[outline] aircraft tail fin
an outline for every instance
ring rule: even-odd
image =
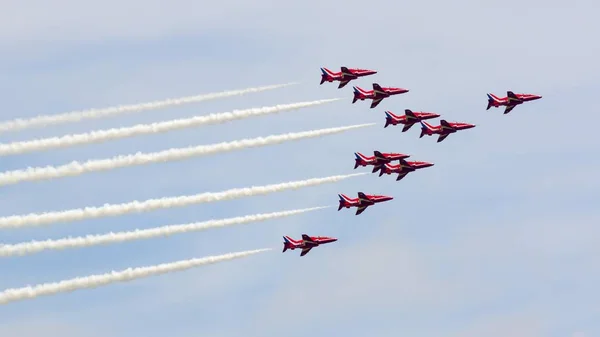
[[[290,239],[286,236],[283,236],[283,240],[284,240],[283,244],[283,248],[282,253],[283,253],[288,250],[289,247],[290,249],[291,243]]]
[[[359,165],[362,161],[362,159],[360,157],[359,153],[356,152],[354,153],[355,157],[355,162],[354,169],[357,169]]]
[[[392,122],[393,121],[395,116],[389,111],[385,111],[386,118],[386,122],[384,126],[384,128],[388,127]]]
[[[321,72],[322,72],[320,84],[321,85],[326,81],[328,77],[329,77],[327,72],[325,68],[320,68]]]
[[[338,194],[339,200],[338,212],[339,211],[348,205],[349,198],[343,194]]]
[[[352,103],[353,104],[359,99],[360,95],[360,93],[357,87],[355,86],[354,85],[353,90],[354,95]]]
[[[421,127],[421,132],[419,138],[421,138],[428,133],[429,128],[427,124],[423,121],[420,121]]]
[[[340,194],[338,194],[339,200],[339,205],[337,210],[340,211],[345,205],[345,201],[342,195]]]
[[[486,110],[488,110],[493,106],[494,102],[494,98],[489,94],[487,94],[488,100],[488,102]]]

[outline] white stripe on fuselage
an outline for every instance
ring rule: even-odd
[[[355,87],[358,91],[364,95],[369,95],[373,92],[371,91],[366,91],[363,89],[357,86],[358,87]]]
[[[361,159],[367,162],[370,162],[374,160],[367,157],[360,153],[357,153]]]
[[[322,69],[329,75],[333,77],[339,76],[340,73],[336,73],[332,72],[329,70],[325,68]]]
[[[353,203],[356,201],[354,200],[349,198],[341,194],[340,195],[344,200],[344,201],[349,203]]]

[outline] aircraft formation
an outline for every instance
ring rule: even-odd
[[[432,125],[426,121],[441,117],[441,115],[433,112],[414,112],[409,109],[404,109],[404,115],[397,115],[390,111],[385,111],[385,121],[384,128],[390,126],[403,125],[401,132],[407,132],[414,124],[421,124],[420,139],[425,135],[429,136],[438,135],[437,142],[443,142],[449,135],[459,131],[474,128],[474,124],[463,122],[450,122],[444,119],[439,120],[439,125]],[[372,157],[355,151],[355,163],[354,168],[372,166],[372,173],[379,172],[379,176],[397,174],[396,182],[402,179],[409,173],[435,165],[433,163],[422,161],[407,161],[410,155],[399,153],[383,153],[375,150]],[[353,95],[352,105],[358,101],[371,100],[370,110],[374,108],[384,99],[396,95],[408,93],[408,89],[397,87],[383,87],[379,84],[374,82],[371,90],[366,90],[358,86],[353,86]],[[320,86],[326,82],[339,82],[338,89],[344,88],[351,81],[378,73],[374,70],[354,68],[349,68],[342,66],[339,72],[334,72],[324,67],[320,68],[321,72]],[[370,206],[386,201],[393,200],[392,196],[369,194],[359,191],[356,199],[340,193],[338,211],[344,208],[357,207],[355,215],[360,215]],[[487,109],[505,107],[504,114],[508,114],[518,105],[531,101],[541,99],[543,96],[532,94],[521,94],[508,91],[506,97],[500,97],[491,93],[487,94],[488,100]],[[300,256],[305,256],[311,249],[320,245],[337,241],[337,238],[321,236],[311,236],[304,233],[299,241],[288,236],[284,236],[283,251],[301,249]],[[397,165],[392,163],[398,161]]]

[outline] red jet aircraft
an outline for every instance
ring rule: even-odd
[[[411,128],[414,124],[424,120],[436,118],[440,117],[440,115],[435,113],[423,112],[414,112],[408,109],[405,109],[405,115],[399,116],[394,114],[390,111],[385,111],[386,117],[386,122],[384,128],[388,127],[388,125],[392,125],[403,124],[404,126],[401,132],[405,132]]]
[[[525,102],[536,100],[542,98],[542,96],[531,94],[516,94],[511,91],[507,91],[507,97],[500,98],[493,94],[487,94],[488,98],[488,104],[486,110],[488,110],[492,107],[506,106],[504,114],[507,114],[511,111],[517,106]]]
[[[359,152],[354,153],[355,155],[355,163],[354,170],[359,166],[363,166],[364,167],[368,165],[373,165],[374,167],[372,173],[376,172],[383,164],[396,160],[404,159],[410,157],[410,155],[403,154],[399,153],[382,153],[379,151],[374,151],[374,156],[369,157],[364,155]]]
[[[389,163],[384,164],[380,172],[379,176],[386,174],[398,173],[398,177],[397,177],[396,181],[398,181],[405,177],[408,173],[413,172],[419,169],[430,167],[435,164],[427,162],[419,161],[406,161],[401,159],[398,165],[393,165]]]
[[[449,134],[454,133],[459,130],[470,129],[476,126],[473,124],[454,122],[448,122],[445,120],[440,120],[440,126],[433,126],[423,121],[420,122],[422,127],[420,137],[421,138],[425,135],[429,135],[438,134],[439,136],[437,141],[438,143],[444,140]]]
[[[393,197],[386,196],[380,195],[367,195],[362,192],[358,192],[358,198],[350,198],[343,194],[338,194],[339,198],[340,198],[339,203],[338,211],[345,207],[345,208],[356,207],[358,208],[355,215],[359,215],[368,207],[376,203],[388,201],[393,199]]]
[[[322,76],[321,80],[320,85],[327,81],[327,82],[340,81],[338,88],[343,88],[350,81],[359,77],[371,75],[377,73],[377,71],[364,69],[353,68],[341,67],[341,72],[333,72],[325,67],[321,68]]]
[[[369,99],[373,100],[370,107],[371,109],[376,107],[383,99],[392,95],[402,94],[408,92],[409,90],[401,88],[386,87],[382,87],[376,83],[372,83],[373,90],[368,91],[356,86],[353,87],[354,91],[354,97],[352,103],[354,104],[358,99],[362,100]]]
[[[295,240],[288,236],[283,236],[284,242],[283,253],[288,249],[293,250],[298,249],[302,249],[300,256],[304,256],[313,248],[319,246],[319,245],[337,241],[337,238],[319,236],[311,237],[306,234],[302,234],[302,240]]]

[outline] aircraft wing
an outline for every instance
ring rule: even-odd
[[[307,248],[303,248],[301,252],[300,256],[303,256],[307,254],[313,247],[309,247]]]
[[[517,102],[522,102],[522,99],[521,99],[511,91],[507,91],[507,95],[508,101]]]
[[[358,192],[358,197],[360,204],[359,203],[359,208],[364,206],[365,207],[376,204],[369,198],[369,197],[362,192]]]
[[[449,136],[449,134],[441,134],[438,138],[437,142],[439,142],[437,143],[441,142]]]
[[[397,179],[395,180],[398,181],[404,178],[409,172],[400,172],[398,175]]]
[[[414,124],[415,123],[409,123],[405,124],[402,130],[402,132],[405,132],[409,130]]]
[[[510,105],[506,106],[504,113],[505,114],[507,114],[513,110],[516,106],[517,105]]]
[[[304,234],[302,236],[303,243],[305,248],[310,248],[318,246],[318,243],[311,239],[308,235]]]
[[[347,77],[350,79],[356,79],[357,77],[357,76],[354,72],[350,71],[347,67],[341,67],[341,72],[343,77]]]
[[[412,111],[413,110],[407,109],[405,109],[405,114],[407,117],[407,119],[417,119],[417,118]]]
[[[454,129],[446,120],[442,120],[441,119],[440,124],[442,127],[443,128],[450,129]]]
[[[341,80],[339,86],[337,87],[339,88],[337,89],[342,88],[347,85],[350,81],[350,79],[346,80],[344,79],[345,80]]]
[[[357,209],[356,213],[355,214],[355,215],[359,215],[365,211],[368,206],[359,206]]]
[[[374,98],[372,102],[370,107],[371,109],[376,107],[383,99],[384,98]]]

